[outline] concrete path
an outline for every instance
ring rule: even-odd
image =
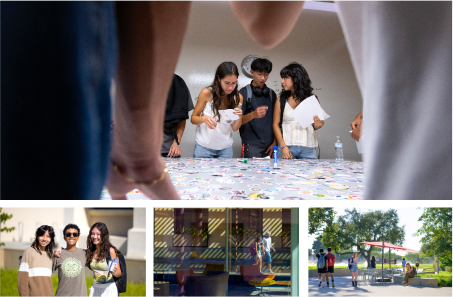
[[[358,287],[352,287],[351,277],[335,277],[335,288],[329,287],[324,288],[318,287],[318,278],[309,278],[309,296],[320,296],[324,297],[329,296],[404,296],[452,296],[452,287],[439,287],[435,288],[412,286],[405,286],[398,284],[388,283],[390,284],[384,284],[362,285],[359,282]],[[300,296],[304,295],[302,291]]]

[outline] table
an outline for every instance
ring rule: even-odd
[[[365,171],[363,162],[350,161],[336,162],[332,160],[310,160],[306,159],[300,160],[279,160],[277,168],[273,168],[273,159],[249,159],[165,158],[168,165],[169,173],[174,186],[182,200],[352,200],[358,200],[363,198],[364,188],[364,175]],[[147,199],[140,191],[134,190],[127,194],[128,199]],[[105,188],[100,199],[110,199],[108,192]],[[247,160],[246,164],[243,160]]]

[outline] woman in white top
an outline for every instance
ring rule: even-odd
[[[238,93],[238,78],[239,74],[237,66],[232,62],[224,62],[217,67],[214,80],[211,86],[203,89],[200,93],[191,118],[191,123],[197,125],[196,132],[196,143],[193,156],[196,158],[232,158],[233,154],[232,146],[233,142],[233,131],[237,131],[242,124],[242,109],[239,107],[243,101],[242,95]],[[240,117],[234,121],[221,111],[234,108],[234,113]]]
[[[277,99],[274,107],[273,126],[274,133],[279,145],[278,154],[278,158],[291,159],[317,159],[316,150],[318,143],[315,131],[324,125],[324,121],[322,121],[316,116],[313,118],[314,122],[311,126],[304,128],[297,122],[293,118],[292,112],[303,100],[313,95],[312,91],[311,82],[307,72],[303,66],[297,63],[292,63],[282,69],[280,73],[284,90]]]

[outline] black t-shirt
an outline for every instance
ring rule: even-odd
[[[243,106],[242,104],[243,116],[253,111],[260,106],[268,106],[266,114],[263,118],[256,118],[241,126],[240,133],[243,143],[252,145],[261,148],[266,148],[270,146],[274,140],[274,135],[272,126],[274,105],[277,97],[274,91],[270,89],[270,91],[266,97],[264,94],[259,95],[252,91],[252,95],[250,104],[247,104],[247,90],[245,86],[239,91],[243,98]],[[272,102],[270,96],[270,92],[272,92]]]

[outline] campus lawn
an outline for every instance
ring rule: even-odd
[[[17,279],[18,269],[0,269],[0,296],[20,296],[17,288]],[[127,292],[119,295],[121,296],[146,296],[146,284],[145,282],[137,284],[128,282],[127,287]],[[52,275],[52,281],[55,293],[58,286],[58,279],[57,275]],[[89,293],[89,288],[91,287],[93,280],[91,277],[86,277],[87,291],[87,297]]]
[[[438,282],[438,286],[445,287],[452,287],[452,272],[448,272],[442,271],[438,273],[440,274],[434,274],[434,272],[431,274],[420,274],[414,277],[419,278],[436,278]]]
[[[387,264],[384,264],[384,269],[387,268],[387,269],[394,268],[400,268],[402,267],[401,263],[397,263],[396,265],[392,263],[391,266],[388,262]],[[419,268],[423,268],[424,271],[429,271],[430,269],[433,270],[433,268],[432,264],[420,264]],[[348,266],[346,265],[340,266],[334,265],[335,269],[348,269]],[[310,270],[317,270],[317,266],[315,265],[309,265],[308,268]],[[359,269],[366,268],[368,267],[365,265],[360,265],[359,263],[358,267]],[[381,264],[376,264],[376,268],[378,268],[378,269],[382,267]]]
[[[348,266],[347,265],[341,266],[336,266],[335,264],[334,268],[337,269],[348,269]],[[311,265],[307,267],[309,267],[309,270],[317,270],[317,266],[315,265]],[[360,269],[365,268],[367,268],[366,265],[358,265],[359,270]]]

